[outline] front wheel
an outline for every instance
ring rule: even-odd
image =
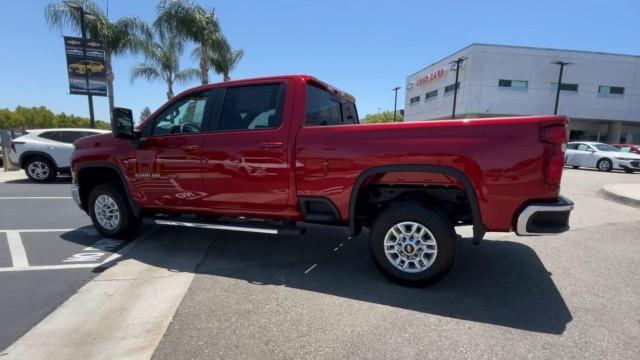
[[[611,160],[604,158],[606,159],[601,159],[597,162],[597,166],[598,170],[606,172],[608,172],[612,170],[613,165],[611,161]]]
[[[88,206],[88,210],[94,225],[98,231],[104,236],[112,238],[129,238],[134,234],[141,221],[141,218],[135,216],[121,189],[116,185],[109,183],[105,183],[99,185],[94,188],[89,197]]]
[[[453,264],[455,256],[455,242],[456,236],[453,227],[446,218],[434,211],[415,204],[408,203],[395,205],[379,215],[372,226],[369,244],[374,261],[384,274],[394,281],[411,286],[423,286],[437,281],[447,273]]]

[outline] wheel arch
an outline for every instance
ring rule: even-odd
[[[78,165],[74,180],[80,189],[81,204],[86,212],[88,200],[91,191],[98,185],[107,182],[114,182],[123,190],[134,215],[139,216],[141,212],[141,208],[132,198],[128,184],[124,176],[119,168],[113,164],[101,162],[91,162],[93,163],[82,164]]]
[[[31,151],[26,151],[21,154],[18,162],[21,169],[24,169],[27,161],[35,157],[42,157],[46,159],[51,162],[54,167],[54,169],[57,173],[58,169],[58,165],[52,156],[45,152],[41,151],[29,150]]]
[[[370,168],[362,172],[357,178],[352,188],[349,206],[349,219],[350,231],[353,236],[359,234],[363,226],[356,219],[358,200],[359,196],[367,179],[369,179],[373,176],[390,172],[426,172],[442,174],[453,177],[462,183],[465,192],[469,201],[473,223],[473,240],[477,245],[487,231],[483,224],[479,204],[473,183],[462,171],[451,167],[439,165],[409,164],[399,164],[397,165],[389,165]]]

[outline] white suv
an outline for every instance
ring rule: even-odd
[[[73,142],[83,137],[110,132],[106,130],[74,128],[60,128],[54,129],[28,130],[26,135],[21,136],[15,139],[11,142],[10,161],[24,169],[29,178],[37,182],[46,182],[54,180],[58,173],[70,173],[70,159],[74,149]]]

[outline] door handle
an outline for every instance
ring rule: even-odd
[[[195,151],[200,149],[200,146],[198,145],[185,145],[181,147],[182,150],[187,151]]]
[[[263,149],[273,149],[282,147],[284,145],[283,142],[263,142],[259,144],[259,147]]]

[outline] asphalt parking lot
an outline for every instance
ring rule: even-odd
[[[214,359],[347,358],[471,358],[475,359],[516,358],[632,359],[640,357],[640,259],[640,209],[609,201],[597,193],[605,183],[640,183],[640,174],[611,173],[566,169],[563,180],[563,193],[577,203],[571,219],[572,231],[556,236],[519,238],[511,234],[488,233],[481,246],[473,246],[467,238],[459,242],[456,264],[450,274],[437,285],[417,290],[389,283],[375,268],[367,253],[366,234],[350,240],[341,229],[313,226],[304,237],[277,237],[151,226],[143,237],[128,244],[104,242],[88,225],[89,220],[68,197],[68,181],[43,186],[20,181],[0,183],[0,289],[0,349],[7,346],[86,285],[80,293],[59,309],[70,324],[75,323],[69,314],[89,314],[81,302],[93,299],[87,306],[106,310],[94,312],[104,338],[114,331],[122,335],[114,341],[79,338],[71,351],[81,351],[83,346],[104,349],[120,346],[129,328],[135,330],[140,321],[135,316],[168,304],[155,338],[144,353],[157,359],[192,358]],[[131,277],[126,261],[111,261],[118,255],[136,262],[135,273],[148,273],[148,279],[161,279],[149,296],[166,300],[155,303],[130,291],[141,291],[142,282],[126,289],[130,294],[126,302],[118,303],[113,293],[101,287],[97,294],[110,294],[108,306],[100,297],[84,297],[96,276],[110,275],[101,282]],[[15,250],[7,258],[10,234],[14,244],[18,232],[29,267],[43,267],[39,270],[1,271],[15,266]],[[129,311],[125,324],[104,324],[104,317],[124,312]],[[50,342],[62,353],[64,345],[56,338]],[[93,321],[84,316],[76,321],[89,324]],[[114,265],[101,274],[106,263]],[[60,332],[59,323],[49,327]]]
[[[69,193],[69,178],[63,178],[52,184],[34,184],[27,180],[21,179],[0,183],[0,290],[0,324],[0,348],[4,349],[43,318],[87,282],[94,278],[97,273],[93,269],[118,252],[125,244],[120,241],[111,240],[100,237],[90,224],[89,220],[71,200]]]

